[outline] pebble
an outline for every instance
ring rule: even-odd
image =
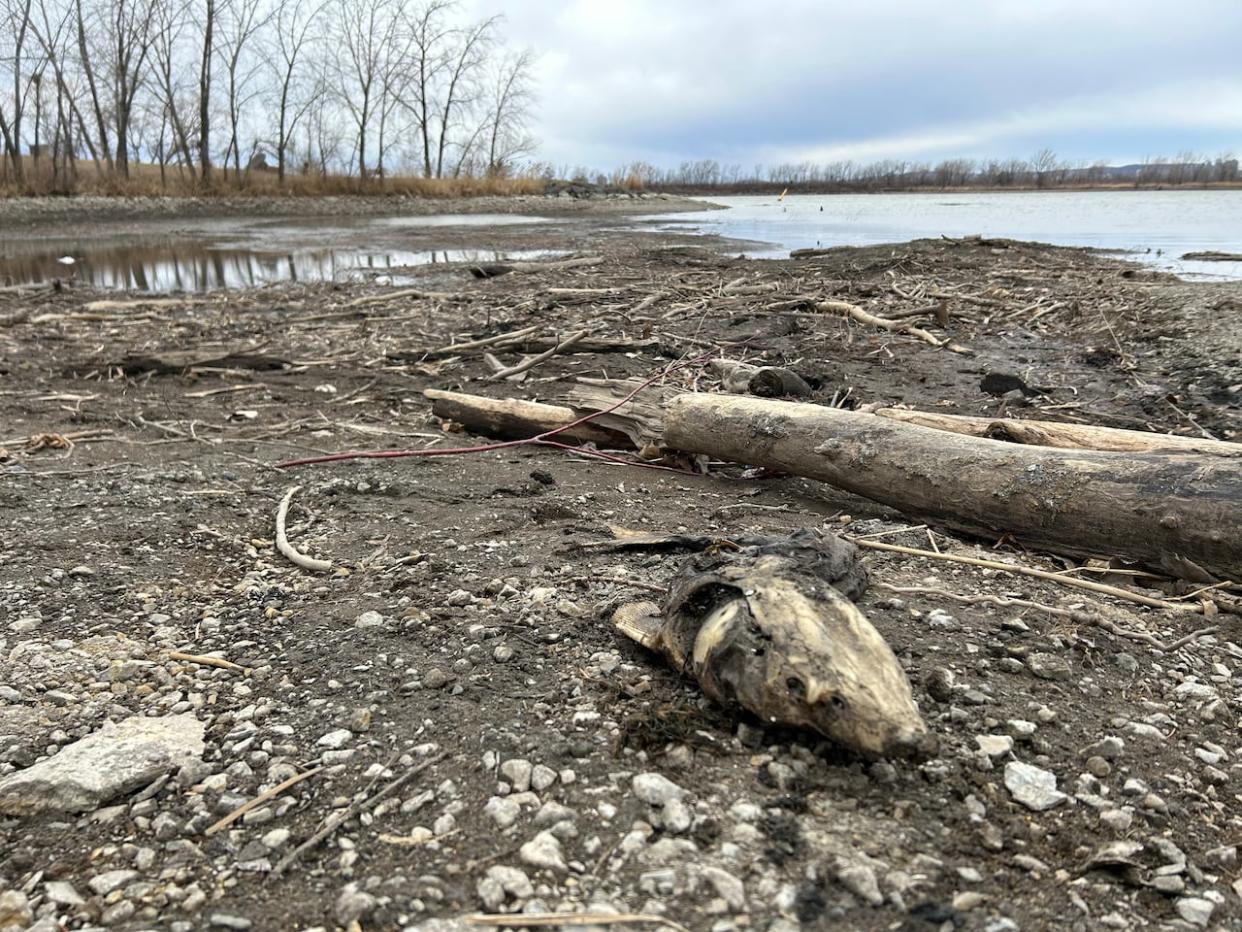
[[[525,792],[531,788],[531,781],[533,773],[533,765],[529,760],[521,759],[508,759],[500,767],[500,772],[510,783],[515,792]]]
[[[118,869],[96,875],[88,881],[88,886],[96,895],[105,896],[115,890],[119,889],[139,877],[138,871],[124,869]]]
[[[334,908],[334,914],[339,925],[347,927],[370,914],[377,907],[377,899],[372,895],[358,889],[358,884],[350,883],[343,888],[336,901]]]
[[[976,736],[975,740],[980,752],[990,758],[1002,757],[1013,751],[1014,739],[1008,735],[998,735],[990,734]]]
[[[316,743],[320,747],[324,747],[333,750],[340,749],[353,740],[353,733],[347,729],[339,729],[330,732],[320,737]]]
[[[558,780],[558,775],[555,770],[542,764],[537,764],[532,769],[529,780],[530,788],[537,792],[542,792],[550,788]]]
[[[1033,652],[1026,657],[1026,664],[1032,674],[1038,678],[1047,680],[1060,681],[1068,680],[1072,672],[1068,661],[1060,655],[1046,652]]]
[[[497,865],[489,868],[484,877],[476,885],[477,892],[485,908],[493,912],[498,911],[506,902],[510,896],[521,901],[534,895],[534,888],[527,874],[521,869],[509,866]]]
[[[1056,789],[1057,780],[1054,774],[1030,764],[1019,761],[1012,761],[1006,764],[1004,779],[1005,785],[1015,800],[1032,811],[1044,811],[1058,806],[1068,798],[1065,794]]]
[[[703,867],[702,875],[710,883],[717,893],[728,905],[733,910],[737,912],[745,911],[746,901],[744,884],[739,878],[720,868],[712,866]]]
[[[562,872],[566,872],[568,868],[565,862],[560,841],[556,836],[549,831],[541,831],[532,839],[521,846],[518,853],[521,860],[525,863],[534,867]]]
[[[1175,904],[1176,911],[1181,918],[1195,926],[1202,928],[1207,928],[1216,905],[1209,900],[1199,897],[1184,897],[1177,900]]]
[[[852,893],[872,906],[877,907],[883,904],[884,900],[875,874],[871,867],[860,862],[837,861],[836,878],[840,884]]]
[[[685,790],[659,773],[649,772],[636,775],[632,781],[632,788],[634,795],[644,802],[654,806],[666,806],[672,799],[681,799],[685,794]]]
[[[375,628],[382,627],[385,623],[384,616],[377,611],[369,610],[358,615],[355,620],[354,625],[357,628]]]

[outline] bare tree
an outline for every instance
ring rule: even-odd
[[[485,63],[499,17],[492,17],[458,32],[456,36],[457,44],[446,62],[444,87],[438,114],[439,132],[435,175],[443,178],[445,152],[451,135],[458,126],[454,121],[462,115],[462,111],[473,103],[480,92],[478,76]]]
[[[210,182],[211,168],[210,141],[210,102],[212,83],[212,73],[211,69],[214,50],[214,36],[217,17],[217,0],[205,0],[202,28],[202,38],[199,81],[199,138],[198,143],[201,180],[205,183]]]
[[[402,0],[337,0],[336,7],[340,32],[335,61],[337,99],[349,116],[356,130],[354,152],[360,178],[367,177],[367,150],[369,133],[384,90],[385,63],[391,60],[390,44],[395,39]]]
[[[28,71],[25,56],[31,35],[33,0],[0,0],[0,44],[0,69],[8,70],[12,89],[8,113],[0,100],[0,137],[11,162],[15,180],[20,184],[24,177],[22,154],[22,124],[32,76]]]
[[[269,17],[263,10],[264,0],[224,0],[225,16],[221,25],[218,48],[225,71],[227,112],[229,137],[223,160],[226,172],[229,157],[232,153],[235,174],[241,172],[239,132],[243,109],[256,93],[253,87],[254,80],[261,70],[260,60],[250,60],[249,53],[255,37],[264,27]]]
[[[507,56],[498,63],[492,80],[489,107],[485,121],[488,139],[486,170],[490,175],[505,174],[513,160],[534,151],[534,141],[527,130],[531,107],[534,100],[532,75],[534,60],[530,51],[526,50],[514,55]],[[639,167],[637,162],[631,173]]]
[[[274,34],[269,45],[269,61],[273,69],[277,92],[277,129],[275,143],[279,183],[284,184],[287,168],[287,160],[292,138],[300,122],[323,95],[323,82],[307,80],[304,76],[306,54],[312,50],[313,29],[325,12],[327,3],[312,3],[307,0],[294,0],[290,3],[279,3],[272,23]]]
[[[452,27],[445,21],[452,4],[449,0],[428,0],[411,16],[409,24],[413,58],[411,76],[413,83],[413,101],[402,100],[403,104],[414,116],[421,141],[424,177],[433,177],[432,142],[434,135],[433,122],[435,114],[436,85],[447,64],[445,44],[453,33]]]

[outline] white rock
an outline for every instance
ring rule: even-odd
[[[849,891],[873,906],[879,906],[883,904],[884,898],[873,870],[868,866],[860,862],[848,862],[843,860],[837,862],[836,871],[836,879]]]
[[[980,751],[990,758],[1003,757],[1013,750],[1014,739],[1008,735],[987,734],[976,736],[975,741]]]
[[[113,891],[121,888],[139,876],[137,871],[125,869],[119,869],[98,874],[88,881],[89,888],[97,895],[104,896]]]
[[[1015,800],[1033,811],[1044,811],[1058,806],[1067,799],[1067,795],[1055,789],[1057,781],[1054,774],[1029,764],[1018,761],[1011,761],[1006,765],[1004,779],[1005,785]]]
[[[68,906],[81,906],[85,901],[70,883],[62,881],[48,881],[44,887],[44,893],[48,900],[59,905]]]
[[[522,861],[534,867],[566,872],[568,869],[564,859],[560,842],[550,831],[542,831],[519,849],[519,856]]]
[[[370,610],[360,614],[355,620],[354,626],[358,628],[373,628],[382,627],[385,623],[383,615],[377,611]]]
[[[1186,921],[1201,928],[1206,928],[1214,910],[1214,904],[1209,900],[1199,897],[1184,897],[1176,900],[1175,907],[1180,917]]]
[[[499,828],[507,828],[515,823],[520,814],[520,805],[510,797],[493,796],[488,801],[483,810],[484,814],[493,819]]]
[[[537,792],[542,792],[552,786],[556,781],[558,777],[557,772],[551,768],[541,764],[534,766],[530,776],[530,787]]]
[[[724,870],[713,866],[703,868],[702,874],[712,885],[720,897],[724,899],[733,910],[740,912],[745,910],[746,902],[744,885],[741,880]]]
[[[500,773],[508,779],[516,792],[524,792],[530,789],[533,767],[530,761],[523,759],[511,759],[505,761],[500,768]]]
[[[353,739],[353,733],[347,729],[338,729],[324,735],[316,741],[317,746],[328,748],[332,750],[337,750],[342,748]]]
[[[113,799],[150,783],[158,777],[202,756],[204,749],[204,725],[191,713],[153,718],[134,716],[116,724],[109,722],[92,734],[67,746],[51,757],[0,780],[0,813],[13,816],[29,815],[45,811],[79,811],[92,810]]]
[[[647,772],[635,776],[632,781],[632,790],[639,799],[651,805],[664,806],[672,799],[681,799],[685,794],[685,790],[659,773]]]

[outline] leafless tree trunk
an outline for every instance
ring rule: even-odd
[[[254,37],[266,24],[268,16],[262,15],[262,0],[226,0],[224,9],[227,13],[221,32],[219,47],[226,75],[229,141],[225,151],[224,162],[226,173],[229,155],[232,154],[235,174],[240,174],[241,168],[240,142],[238,136],[242,110],[252,95],[250,88],[253,79],[260,69],[259,63],[246,63],[246,55]]]
[[[288,152],[297,125],[322,92],[322,86],[317,81],[314,88],[304,88],[300,102],[295,103],[293,99],[299,77],[299,68],[312,40],[312,28],[320,19],[326,8],[325,2],[313,5],[303,0],[293,0],[293,3],[279,3],[274,20],[274,55],[269,58],[273,65],[278,88],[278,114],[276,144],[279,182],[283,185],[286,176]]]
[[[533,98],[531,74],[534,58],[528,50],[514,56],[509,56],[502,60],[493,79],[490,107],[487,121],[488,137],[487,172],[494,175],[503,174],[512,160],[533,150],[534,142],[525,130]]]
[[[455,112],[468,105],[478,93],[476,75],[486,61],[486,56],[498,18],[492,17],[476,24],[460,33],[459,44],[447,67],[447,81],[442,101],[439,117],[440,124],[435,175],[443,178],[444,159],[450,133],[453,132]]]
[[[433,131],[432,121],[435,109],[435,86],[446,65],[444,43],[453,31],[442,21],[451,4],[448,0],[429,0],[411,17],[410,28],[414,58],[412,72],[414,83],[414,101],[404,103],[415,117],[422,147],[424,177],[433,177],[432,149]]]
[[[6,117],[4,107],[0,104],[0,137],[11,162],[15,181],[20,185],[24,178],[22,154],[22,125],[31,76],[25,72],[25,52],[31,30],[33,0],[0,0],[0,44],[0,67],[9,67],[12,87],[11,107]]]
[[[199,82],[199,138],[198,142],[200,169],[200,176],[205,185],[211,178],[210,129],[211,64],[214,51],[214,33],[217,15],[217,0],[205,0],[202,47]]]

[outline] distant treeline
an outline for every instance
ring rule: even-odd
[[[817,193],[894,191],[960,188],[999,189],[1037,189],[1087,187],[1230,185],[1242,183],[1238,158],[1228,152],[1214,158],[1187,152],[1172,158],[1156,157],[1134,164],[1115,166],[1102,161],[1087,163],[1062,160],[1046,148],[1029,159],[979,160],[964,158],[947,159],[934,163],[888,160],[867,163],[844,161],[822,164],[808,161],[747,168],[710,159],[683,162],[675,168],[662,168],[646,162],[635,162],[609,174],[588,174],[584,169],[561,170],[562,176],[636,190],[683,192],[757,193],[783,189]]]

